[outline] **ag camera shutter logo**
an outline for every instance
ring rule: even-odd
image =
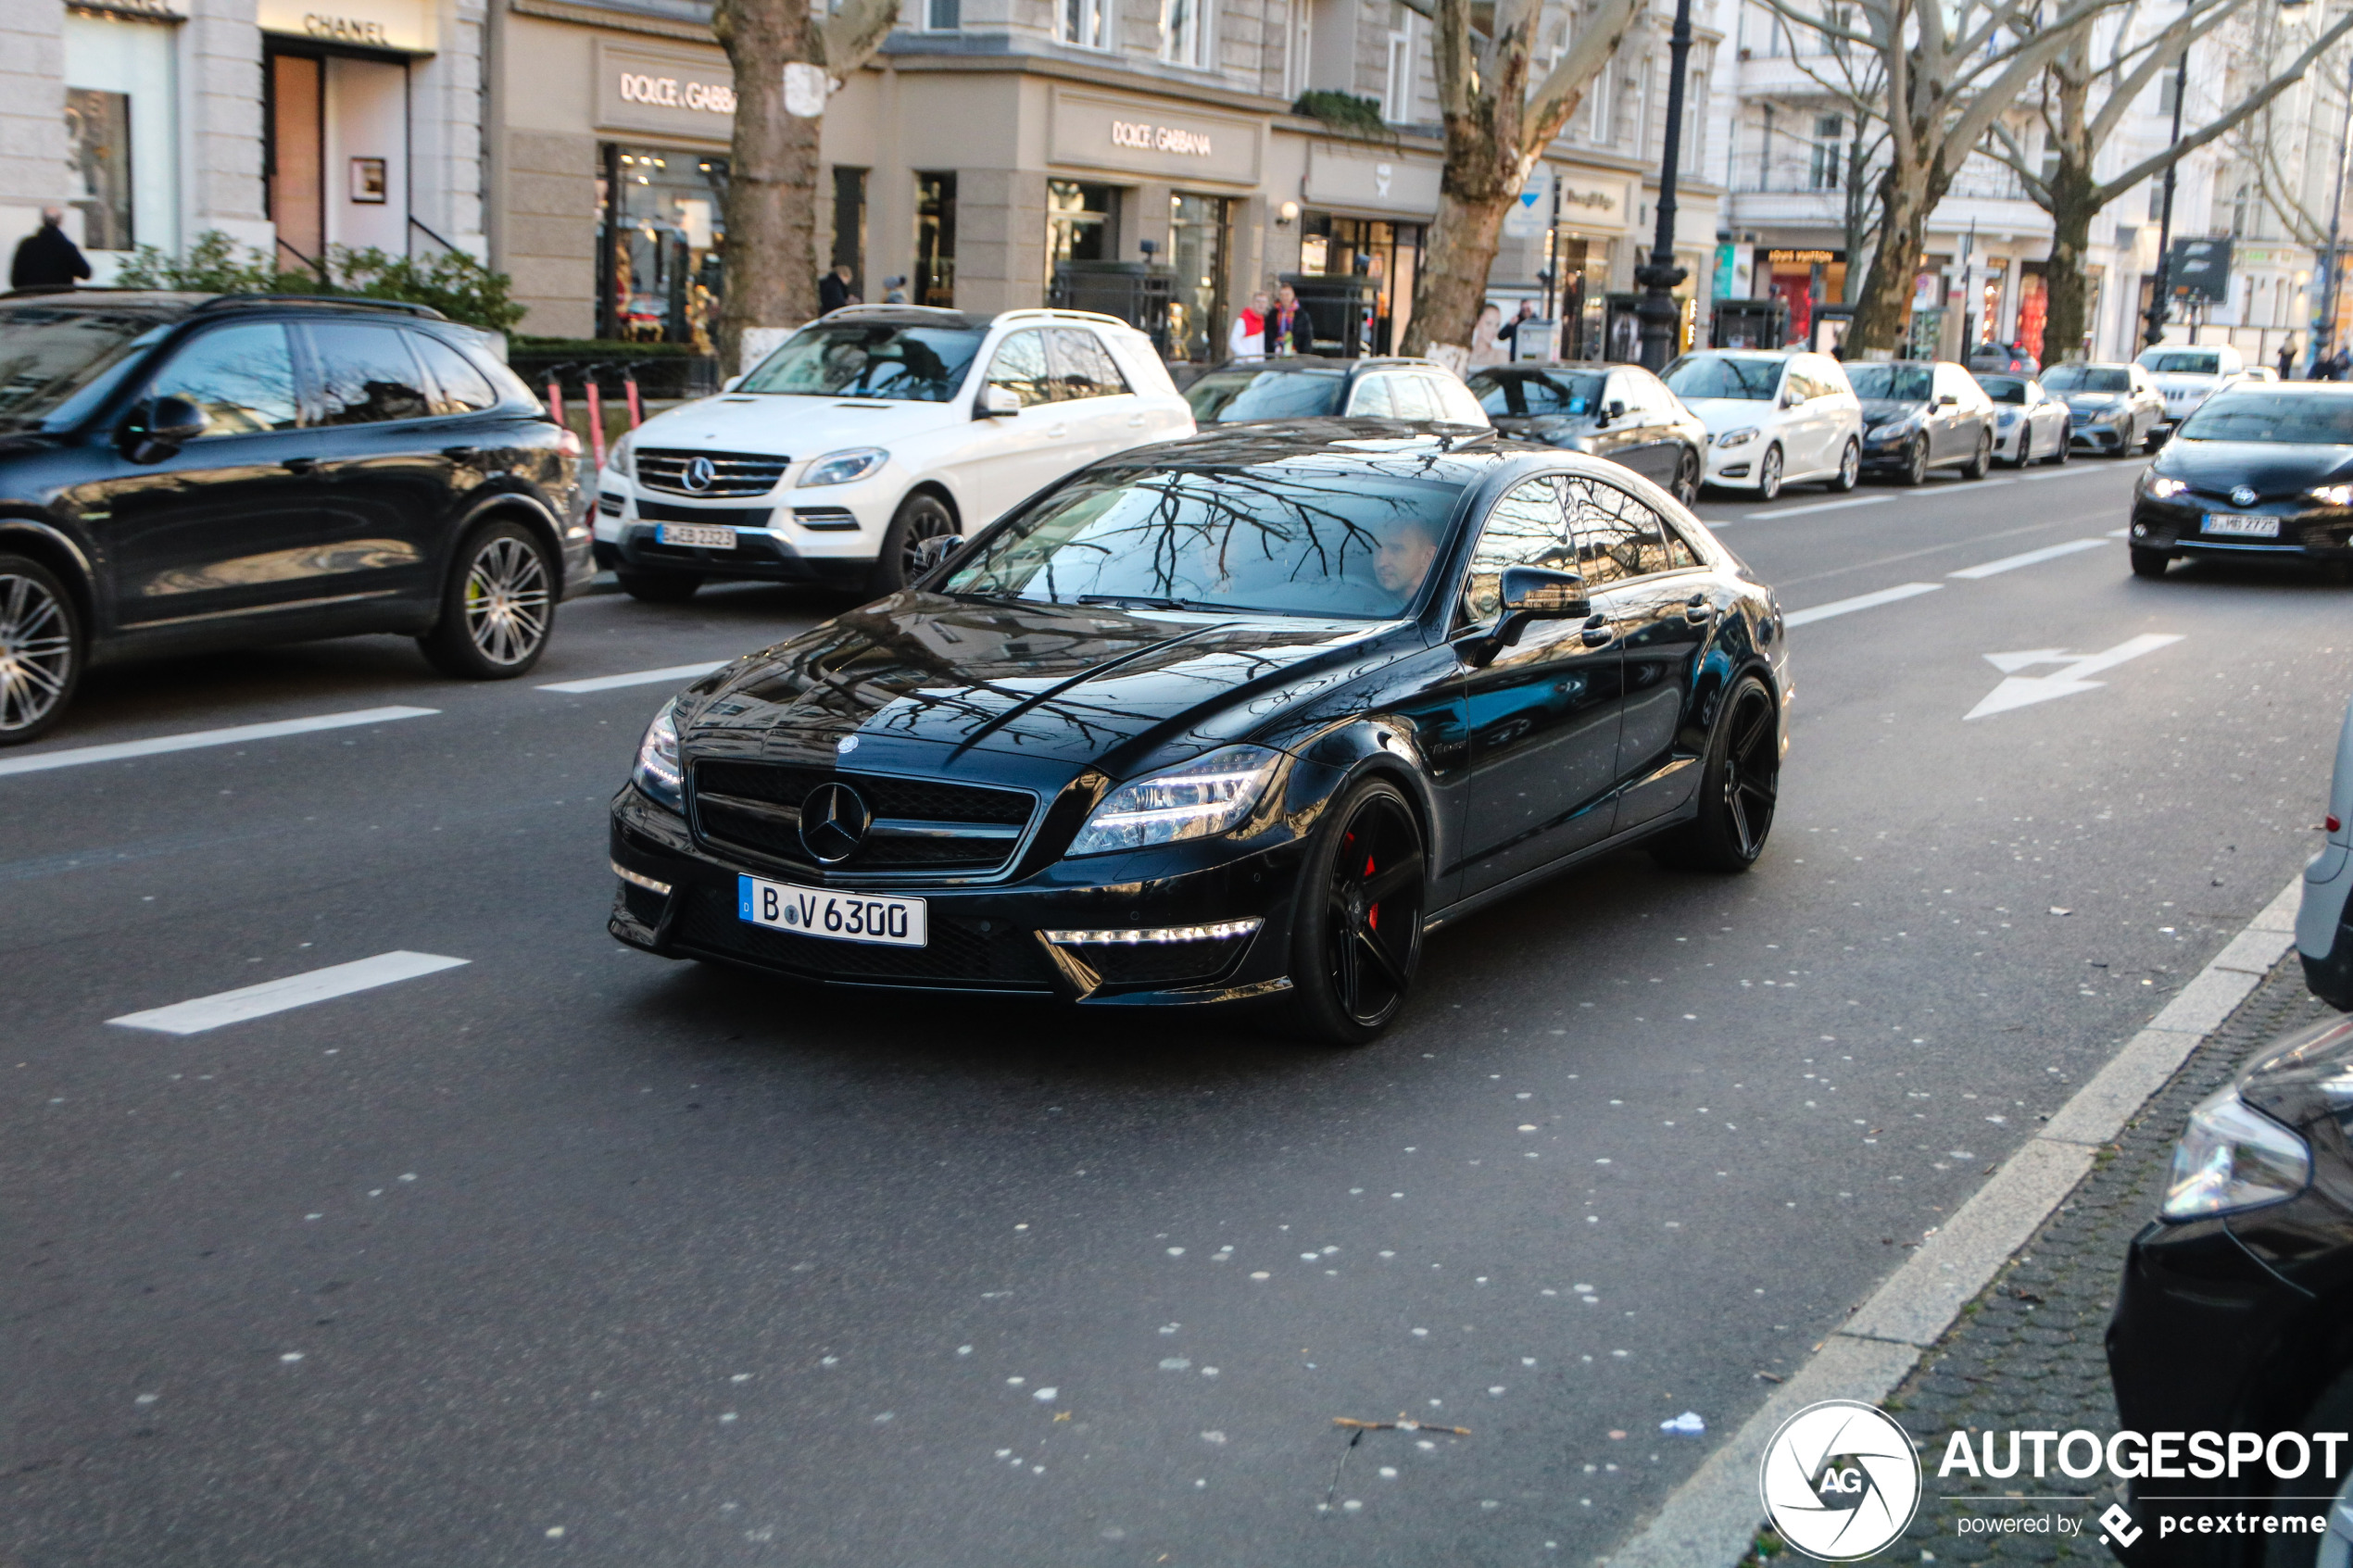
[[[1882,1550],[1902,1535],[1914,1518],[1923,1484],[1914,1444],[1900,1424],[1874,1406],[1848,1400],[1830,1400],[1808,1406],[1784,1422],[1768,1445],[1760,1467],[1760,1492],[1768,1518],[1784,1541],[1808,1557],[1833,1563],[1856,1561]]]

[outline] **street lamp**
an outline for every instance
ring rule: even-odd
[[[2327,249],[2322,263],[2322,281],[2317,292],[2321,301],[2315,314],[2310,342],[2311,357],[2307,375],[2318,378],[2331,348],[2336,319],[2336,306],[2341,270],[2339,243],[2344,187],[2347,182],[2348,141],[2353,139],[2353,71],[2349,71],[2346,117],[2342,125],[2332,194],[2332,211]]]
[[[1692,41],[1691,0],[1678,0],[1670,38],[1670,75],[1665,143],[1656,208],[1654,245],[1649,263],[1637,267],[1634,279],[1645,290],[1636,310],[1641,322],[1641,363],[1654,372],[1662,370],[1671,357],[1680,312],[1670,292],[1686,279],[1686,271],[1674,261],[1674,240],[1680,150],[1688,56]]]
[[[2169,305],[2170,241],[2178,160],[2167,164],[2164,176],[2157,274],[2144,333],[2145,345],[2153,347],[2161,343]],[[2186,71],[2191,44],[2186,39],[2177,69],[2169,148],[2178,144],[2181,134],[2183,107],[2186,93]]]

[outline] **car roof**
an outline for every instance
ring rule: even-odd
[[[1353,358],[1331,356],[1292,355],[1260,360],[1232,360],[1214,367],[1203,374],[1226,370],[1273,371],[1286,373],[1344,373],[1357,370],[1393,367],[1444,369],[1437,361],[1425,358],[1396,356],[1362,357]]]
[[[345,295],[230,294],[175,291],[49,286],[11,290],[0,295],[0,305],[57,305],[98,310],[128,310],[168,320],[203,313],[287,307],[397,314],[434,320],[447,320],[442,312],[422,304]]]
[[[1441,434],[1416,421],[1354,418],[1327,417],[1260,424],[1214,425],[1190,438],[1133,450],[1103,460],[1098,467],[1186,467],[1235,468],[1316,459],[1389,468],[1406,458],[1430,478],[1469,483],[1506,456],[1556,452],[1550,448],[1509,445],[1489,429],[1458,425]]]

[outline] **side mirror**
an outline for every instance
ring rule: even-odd
[[[1950,407],[1957,407],[1959,400],[1957,395],[1948,392],[1938,396],[1936,400],[1936,406],[1940,408]]]
[[[995,384],[984,386],[980,400],[978,418],[993,418],[1017,415],[1022,409],[1020,395],[1010,387]]]
[[[181,397],[167,395],[152,399],[135,408],[122,429],[122,445],[131,460],[143,463],[157,461],[204,433],[208,426],[208,418],[196,405]]]
[[[1783,393],[1777,407],[1784,409],[1795,408],[1805,400],[1799,393],[1793,389]]]
[[[916,575],[927,573],[940,565],[963,546],[965,541],[961,535],[945,534],[926,537],[917,546],[915,558]]]
[[[1529,624],[1536,621],[1581,618],[1592,614],[1584,579],[1578,573],[1534,567],[1505,568],[1498,586],[1502,613],[1491,631],[1468,636],[1460,644],[1465,659],[1475,667],[1484,667],[1504,649],[1516,645]]]
[[[1607,406],[1607,416],[1612,420],[1623,418],[1626,413],[1626,407],[1622,400],[1611,400]]]
[[[731,393],[746,379],[744,375],[738,374],[726,378],[721,388],[723,394]]]

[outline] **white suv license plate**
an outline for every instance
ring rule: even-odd
[[[729,526],[693,524],[662,523],[658,526],[658,540],[661,545],[681,546],[734,549],[738,546],[736,530]]]
[[[2280,520],[2276,517],[2222,513],[2208,513],[2203,519],[2203,531],[2208,534],[2274,538],[2279,536]]]
[[[738,874],[739,918],[745,922],[814,937],[859,943],[920,947],[927,946],[926,902],[923,899],[800,887]]]

